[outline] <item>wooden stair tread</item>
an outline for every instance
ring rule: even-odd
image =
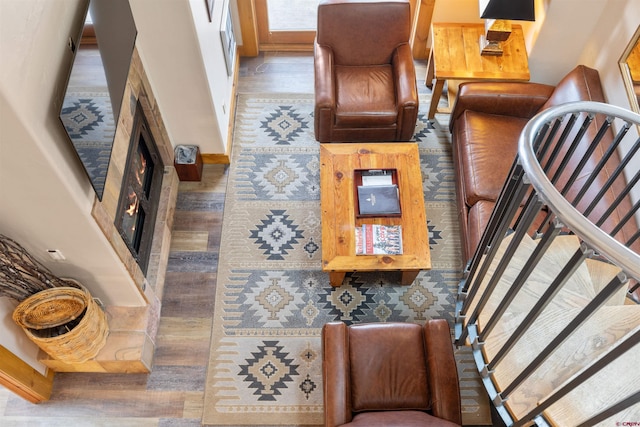
[[[566,263],[579,247],[579,240],[573,235],[557,237],[545,255],[511,304],[508,310],[516,313],[527,312],[559,274]],[[551,303],[564,308],[572,308],[583,307],[590,302],[597,293],[614,277],[621,271],[618,267],[601,261],[587,259],[576,271],[553,299]],[[537,245],[537,241],[532,240],[529,236],[525,236],[517,250],[494,292],[483,311],[479,316],[478,325],[485,324],[503,299],[508,289],[524,266],[526,261]],[[625,303],[626,289],[622,287],[606,304],[621,305]],[[497,266],[497,261],[493,261],[481,286],[481,292],[485,289]],[[497,259],[502,256],[511,240],[511,236],[507,236],[501,244]]]
[[[599,372],[549,408],[544,414],[547,419],[551,421],[552,425],[563,426],[573,426],[587,420],[607,408],[637,392],[640,384],[640,372],[637,368],[637,357],[640,352],[640,343],[608,365]],[[624,411],[611,417],[609,422],[604,422],[599,425],[614,425],[618,421],[622,426],[624,422],[638,422],[640,418],[640,402]]]
[[[514,415],[520,417],[534,408],[538,402],[604,352],[615,342],[619,340],[631,331],[640,328],[640,306],[626,306],[603,306],[579,328],[518,388],[514,391],[505,404]],[[549,342],[577,313],[578,309],[558,310],[547,317],[541,317],[516,345],[497,367],[492,377],[499,391],[504,389],[544,348]],[[483,348],[486,357],[490,360],[498,349],[490,339]]]

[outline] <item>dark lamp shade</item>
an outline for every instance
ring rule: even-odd
[[[534,0],[479,0],[480,13],[480,17],[484,19],[497,19],[512,20],[535,21]]]

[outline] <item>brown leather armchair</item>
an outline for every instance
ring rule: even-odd
[[[446,319],[429,320],[424,326],[410,323],[373,323],[348,326],[337,321],[325,324],[322,335],[323,355],[324,411],[326,427],[343,426],[359,427],[396,426],[439,426],[448,427],[461,425],[461,406],[458,377],[449,328]]]
[[[315,87],[315,138],[320,142],[393,141],[408,141],[413,137],[418,113],[418,99],[415,70],[409,41],[411,26],[410,4],[408,0],[322,0],[318,7],[317,34],[314,47]]]

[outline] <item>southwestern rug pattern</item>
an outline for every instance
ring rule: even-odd
[[[430,318],[446,318],[452,325],[456,288],[461,275],[459,230],[456,217],[454,181],[448,132],[428,122],[424,113],[419,117],[415,139],[419,146],[433,270],[422,272],[411,286],[399,286],[399,275],[375,273],[348,274],[342,287],[331,288],[327,275],[321,269],[321,240],[319,170],[319,146],[313,136],[313,95],[251,96],[240,95],[238,99],[231,165],[225,203],[211,349],[206,384],[203,425],[319,425],[323,423],[320,331],[326,322],[339,320],[348,323],[398,321],[421,323]],[[457,352],[462,389],[465,424],[480,424],[489,417],[470,352],[461,349]],[[421,109],[426,109],[429,100],[422,100]]]

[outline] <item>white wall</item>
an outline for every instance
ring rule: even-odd
[[[481,23],[485,22],[479,17],[479,4],[478,0],[445,0],[443,1],[436,1],[432,18],[432,22],[439,22],[443,23],[452,22],[474,22]]]
[[[611,9],[611,3],[620,2],[616,0],[551,0],[547,6],[546,14],[539,30],[538,36],[534,44],[529,47],[529,64],[532,81],[550,84],[555,84],[580,62],[581,53],[598,27],[600,18],[606,9]]]
[[[91,215],[95,194],[69,141],[58,118],[64,86],[72,55],[66,46],[70,31],[81,19],[79,0],[1,0],[0,5],[0,160],[0,232],[17,241],[58,276],[74,278],[84,284],[92,294],[108,304],[137,306],[144,304],[144,300],[125,268]],[[58,249],[65,255],[67,261],[53,262],[47,255],[47,249]]]
[[[233,80],[227,76],[219,31],[223,0],[215,0],[213,18],[209,21],[205,0],[178,1],[174,0],[129,0],[138,31],[137,46],[173,145],[188,144],[198,145],[202,153],[225,153],[229,115],[228,108]]]
[[[94,296],[109,304],[128,306],[144,305],[144,301],[132,279],[91,215],[95,193],[58,119],[64,87],[71,61],[71,53],[66,46],[71,28],[77,28],[81,20],[80,0],[1,0],[0,5],[0,122],[0,232],[15,240],[56,275],[73,278],[84,284]],[[0,343],[42,372],[43,367],[36,362],[37,347],[18,329],[5,326],[11,323],[12,301],[0,297],[0,323],[4,326],[0,335]],[[53,262],[47,255],[47,249],[59,249],[67,261]]]
[[[598,23],[593,30],[579,57],[579,62],[599,70],[600,75],[605,91],[608,103],[631,110],[630,102],[623,81],[618,63],[625,49],[629,43],[640,23],[640,0],[608,0],[606,9],[602,13]],[[631,180],[632,172],[640,171],[640,160],[636,154],[633,161],[625,170],[627,180]],[[632,138],[626,138],[626,146],[621,146],[621,152],[625,153],[629,151],[632,142]],[[636,191],[632,196],[634,200],[640,200],[640,192]],[[630,134],[638,135],[638,128],[636,127],[630,130]],[[640,212],[636,219],[640,224]]]
[[[0,145],[0,232],[16,240],[56,275],[77,279],[107,305],[138,306],[146,304],[134,282],[91,215],[95,193],[58,119],[67,74],[71,65],[72,56],[66,45],[72,29],[79,28],[84,0],[0,0]],[[129,0],[138,31],[136,44],[155,95],[168,132],[173,144],[197,144],[203,153],[225,153],[233,78],[227,76],[219,31],[224,0],[216,0],[212,23],[208,19],[205,0]],[[30,342],[15,341],[15,334],[4,329],[0,337],[0,343],[30,361],[37,350]],[[4,299],[0,303],[0,322],[11,322],[12,301]],[[47,249],[59,249],[67,259],[63,263],[48,259]]]

